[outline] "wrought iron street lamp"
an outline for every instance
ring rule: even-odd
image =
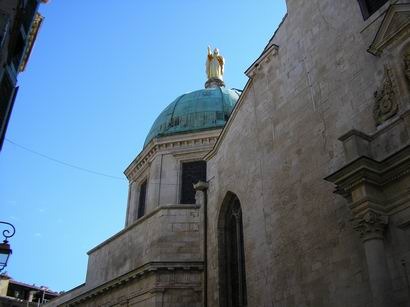
[[[8,243],[8,238],[14,236],[15,232],[15,228],[11,223],[0,221],[0,224],[4,224],[10,227],[11,229],[12,230],[6,229],[2,232],[4,237],[3,243],[0,244],[0,273],[7,265],[7,264],[9,257],[12,253],[12,249],[11,249],[9,244]]]

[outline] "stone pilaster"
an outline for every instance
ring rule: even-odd
[[[388,223],[388,217],[369,210],[362,218],[355,219],[355,230],[358,231],[363,242],[367,262],[370,286],[371,288],[374,307],[386,307],[393,306],[392,295],[392,286],[387,263],[384,242],[384,233]]]

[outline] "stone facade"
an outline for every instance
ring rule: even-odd
[[[54,306],[82,305],[88,306],[341,306],[405,307],[410,304],[410,250],[410,1],[388,1],[363,17],[362,12],[366,1],[346,0],[287,0],[288,13],[261,55],[246,72],[249,80],[224,129],[155,138],[141,153],[125,172],[130,182],[130,194],[125,229],[91,251],[86,283],[50,304]],[[196,204],[179,205],[181,162],[199,159],[207,160],[207,182],[197,184]],[[146,216],[135,219],[141,183],[148,181]]]
[[[408,223],[409,219],[410,156],[409,87],[406,57],[410,46],[408,1],[389,1],[365,21],[356,0],[318,0],[308,1],[288,0],[288,14],[262,55],[247,72],[250,79],[215,147],[207,157],[209,182],[208,197],[208,290],[209,306],[219,306],[222,294],[219,281],[222,268],[218,256],[219,220],[224,199],[229,192],[238,195],[242,208],[248,306],[409,306],[408,266],[410,252]]]

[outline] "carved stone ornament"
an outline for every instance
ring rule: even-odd
[[[372,239],[383,239],[385,230],[387,226],[388,222],[388,217],[372,211],[368,211],[362,218],[358,218],[354,220],[355,224],[354,229],[359,232],[361,238],[364,241]]]
[[[398,104],[396,98],[396,94],[394,90],[393,82],[390,71],[386,65],[385,69],[383,81],[381,87],[374,93],[375,103],[373,112],[376,123],[376,125],[379,125],[396,114],[397,114],[398,110]]]
[[[404,61],[405,67],[404,72],[409,82],[410,80],[410,51],[408,51],[406,55],[404,57]]]

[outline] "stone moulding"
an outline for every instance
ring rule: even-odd
[[[131,180],[144,170],[154,157],[157,152],[167,150],[175,152],[179,151],[186,151],[194,148],[197,152],[201,146],[206,150],[210,150],[216,142],[222,129],[211,130],[192,134],[173,136],[153,139],[148,146],[146,146],[127,168],[124,173],[128,180]]]
[[[19,68],[18,67],[19,72],[23,72],[25,69],[27,65],[28,60],[30,56],[40,28],[44,19],[44,18],[41,14],[37,13],[36,13],[30,29],[28,33],[28,37],[26,46],[25,46],[21,62]]]
[[[368,50],[368,52],[376,56],[380,55],[386,47],[403,35],[410,36],[410,4],[395,4],[390,6],[377,32],[373,41]]]
[[[410,145],[410,109],[409,109],[394,117],[376,128],[378,129],[375,133],[368,135],[358,130],[352,129],[337,139],[343,143],[343,144],[346,161],[348,163],[362,156],[373,158],[378,161],[383,160],[406,145]],[[392,145],[393,142],[396,145]],[[381,152],[380,149],[384,149]]]
[[[361,189],[362,186],[365,191],[372,190],[368,187],[374,187],[378,189],[382,189],[387,185],[402,178],[410,173],[410,144],[403,148],[403,149],[381,161],[377,161],[371,158],[363,156],[356,159],[324,179],[331,182],[336,185],[335,193],[340,194],[349,200],[349,207],[352,211],[354,217],[359,217],[364,215],[370,210],[384,214],[390,214],[401,205],[409,205],[405,194],[403,201],[388,202],[389,200],[376,194],[363,192],[363,194],[355,199],[350,196],[354,190]]]
[[[73,299],[66,302],[61,303],[61,306],[74,306],[84,302],[87,300],[124,285],[128,282],[132,280],[144,278],[146,275],[160,271],[196,271],[200,272],[204,270],[203,262],[199,261],[195,262],[149,262],[138,268],[115,279],[89,290]],[[138,293],[139,296],[147,292],[152,293],[160,291],[163,291],[164,287],[160,285],[156,285],[156,286],[142,293]],[[201,291],[201,284],[190,284],[185,286],[185,288],[191,288],[194,286],[194,291]],[[170,288],[168,285],[166,288]],[[180,285],[178,288],[182,288]]]
[[[274,44],[273,44],[268,47],[264,51],[260,56],[245,72],[245,73],[249,78],[253,78],[263,67],[271,61],[272,57],[276,56],[278,54],[279,50],[279,46]]]

